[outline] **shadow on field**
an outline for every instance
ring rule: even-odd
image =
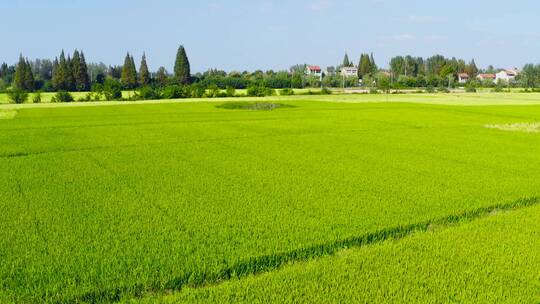
[[[280,103],[262,102],[227,102],[216,106],[216,108],[226,109],[231,110],[245,110],[266,111],[270,111],[281,108],[295,108],[296,106],[285,104]]]

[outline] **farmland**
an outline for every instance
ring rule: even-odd
[[[511,93],[497,94],[475,94],[344,95],[279,97],[123,104],[111,102],[75,104],[2,105],[0,119],[0,210],[0,302],[107,302],[143,298],[151,295],[170,301],[288,301],[282,298],[264,298],[281,293],[300,297],[327,287],[319,298],[305,298],[305,302],[331,302],[333,289],[354,301],[360,292],[387,285],[388,296],[414,301],[424,288],[436,289],[446,281],[452,286],[432,295],[435,301],[463,289],[473,298],[474,290],[463,285],[469,282],[456,267],[468,256],[480,253],[462,266],[465,273],[477,272],[478,293],[483,299],[510,300],[517,288],[505,293],[504,284],[523,284],[523,301],[537,302],[538,276],[527,271],[539,266],[537,251],[538,211],[537,203],[540,197],[540,138],[537,133],[502,130],[485,126],[540,122],[540,95]],[[229,101],[275,101],[287,105],[269,112],[215,107]],[[513,260],[524,281],[515,277],[489,284],[482,267],[484,261],[492,261],[494,277],[506,276],[505,260]],[[436,279],[407,284],[411,294],[399,295],[400,282],[410,282],[415,274]],[[459,221],[458,226],[432,231],[428,227]],[[417,230],[423,231],[403,239],[392,239]],[[180,292],[170,298],[161,298],[161,293]],[[346,290],[334,286],[347,284],[357,287]],[[436,267],[438,259],[446,261],[445,268]],[[214,289],[208,285],[230,280]],[[499,243],[509,247],[490,250]],[[383,275],[369,281],[380,270]],[[460,302],[461,297],[446,299]],[[385,297],[384,293],[369,298]]]

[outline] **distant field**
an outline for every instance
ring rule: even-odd
[[[114,101],[61,103],[50,104],[50,99],[54,93],[42,93],[43,100],[43,104],[26,104],[22,105],[8,104],[8,100],[6,94],[0,94],[0,108],[56,107],[73,106],[83,105],[88,106],[103,104],[112,105],[118,104],[147,103],[201,102],[222,102],[240,100],[261,100],[266,101],[281,100],[304,101],[321,101],[351,103],[370,103],[374,102],[393,103],[413,103],[472,106],[485,105],[540,105],[540,93],[436,93],[430,94],[424,93],[420,94],[416,93],[398,94],[375,94],[345,93],[339,92],[331,95],[305,95],[258,97],[224,98],[205,98],[166,100],[134,101]],[[302,94],[310,90],[302,89],[302,91],[297,91],[297,94]],[[86,93],[77,93],[76,98],[83,96]],[[129,96],[133,92],[124,92],[125,97]],[[237,94],[245,94],[241,90],[237,90]]]
[[[538,209],[535,205],[540,196],[540,134],[490,128],[485,126],[540,122],[540,94],[494,94],[343,95],[167,101],[154,104],[87,103],[0,106],[0,260],[0,303],[25,303],[106,302],[151,297],[161,300],[242,301],[289,300],[269,297],[264,291],[280,290],[282,295],[298,296],[299,302],[332,302],[339,294],[353,302],[361,291],[377,292],[380,286],[387,287],[374,297],[416,300],[426,290],[427,301],[448,294],[448,301],[463,302],[459,294],[474,300],[473,296],[510,302],[513,298],[536,302],[539,276],[525,271],[538,269],[537,245]],[[486,210],[482,218],[445,231],[424,232],[403,240],[379,242],[407,228],[423,227]],[[270,111],[232,110],[215,107],[226,100],[247,101],[277,101],[291,106]],[[507,260],[519,276],[507,276]],[[496,206],[509,210],[508,215],[492,212]],[[318,299],[308,294],[324,287]],[[233,279],[215,288],[201,287]],[[160,296],[176,291],[181,292],[166,299]],[[350,284],[350,291],[336,287],[341,284]],[[250,274],[267,273],[259,277],[245,277]],[[371,245],[361,246],[361,240],[369,240]],[[280,265],[292,264],[275,272]],[[449,283],[448,289],[437,289]]]

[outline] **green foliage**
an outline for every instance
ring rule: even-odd
[[[122,69],[121,80],[123,88],[128,89],[133,89],[137,87],[138,86],[137,77],[137,73],[133,57],[128,53],[127,52]]]
[[[135,92],[135,93],[132,98],[134,100],[151,100],[160,99],[163,97],[162,96],[158,90],[150,86],[145,86],[140,88]]]
[[[55,95],[54,97],[56,102],[72,102],[74,101],[74,97],[71,94],[71,93],[64,91],[58,91]]]
[[[41,91],[40,93],[39,91],[35,93],[32,98],[32,102],[35,103],[40,103],[42,102]]]
[[[186,85],[191,83],[190,65],[185,49],[181,44],[177,52],[175,64],[174,69],[174,75],[176,80],[180,84]]]
[[[251,86],[247,88],[247,95],[253,97],[259,97],[272,96],[276,94],[275,90],[261,85],[257,86]]]
[[[151,80],[151,76],[147,66],[146,57],[145,53],[144,52],[141,60],[140,71],[140,83],[142,86],[146,86],[150,84]]]
[[[13,84],[16,89],[26,91],[34,91],[34,78],[32,70],[28,60],[24,58],[21,53],[19,60],[16,68],[14,78],[14,82]]]
[[[235,88],[230,86],[226,88],[226,93],[227,97],[234,97],[236,92]]]
[[[9,90],[7,93],[9,98],[11,102],[18,104],[20,104],[25,103],[28,99],[28,93],[25,91],[18,89],[14,88],[16,89]]]
[[[169,85],[162,89],[162,94],[161,94],[164,99],[173,99],[186,98],[191,97],[189,92],[186,87],[181,86],[177,85]]]
[[[112,78],[107,78],[104,83],[103,88],[103,94],[105,98],[105,100],[121,100],[122,98],[122,84],[118,81]]]
[[[168,74],[165,68],[164,67],[160,67],[157,72],[156,75],[156,83],[158,86],[165,87],[168,83]]]

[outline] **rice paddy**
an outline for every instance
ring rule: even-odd
[[[407,302],[512,302],[538,302],[538,229],[537,202],[540,195],[540,137],[534,132],[510,132],[485,126],[540,121],[540,94],[483,94],[475,100],[473,95],[417,95],[389,96],[402,102],[384,102],[384,96],[354,95],[277,97],[273,98],[126,104],[14,105],[2,106],[3,111],[18,111],[11,119],[0,119],[0,303],[106,303],[119,301],[286,302],[332,302],[338,299]],[[290,105],[265,111],[223,109],[215,106],[230,102],[263,102]],[[510,99],[521,105],[507,105]]]

